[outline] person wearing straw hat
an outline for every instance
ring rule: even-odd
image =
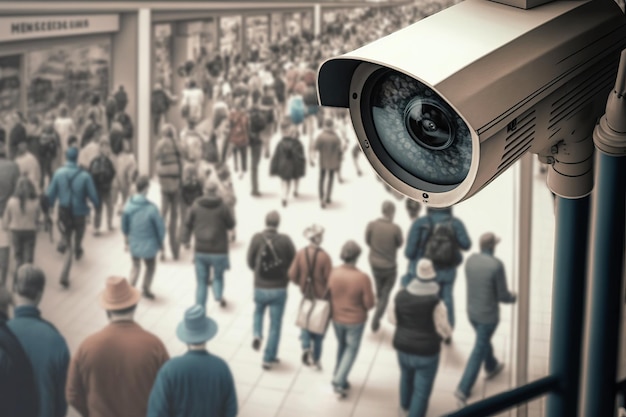
[[[170,359],[159,371],[148,402],[148,417],[235,417],[238,412],[238,403],[233,376],[227,363],[219,357],[208,352],[205,344],[216,336],[218,329],[217,323],[206,315],[204,307],[196,305],[186,311],[176,330],[177,338],[188,346],[188,351],[183,355]]]
[[[439,286],[435,281],[437,275],[431,259],[423,258],[418,263],[416,269],[417,274],[409,283],[406,288],[400,290],[392,301],[388,309],[390,321],[396,324],[393,340],[393,346],[396,350],[401,373],[400,380],[400,414],[404,416],[417,417],[425,417],[428,407],[429,399],[437,372],[440,358],[441,342],[451,337],[452,329],[448,321],[446,307],[439,297]]]
[[[34,374],[38,389],[38,396],[40,407],[39,417],[50,417],[65,416],[67,412],[67,404],[64,391],[70,357],[69,349],[65,339],[55,327],[41,317],[41,312],[38,307],[43,295],[46,278],[44,273],[40,268],[28,263],[21,266],[17,271],[14,292],[15,304],[14,317],[7,323],[22,345],[33,367]]]
[[[355,266],[361,253],[361,248],[354,240],[349,240],[342,247],[340,256],[344,264],[333,269],[329,277],[328,285],[331,301],[333,326],[338,340],[338,352],[332,385],[339,399],[345,398],[350,388],[347,378],[356,359],[367,320],[368,311],[375,306],[375,298],[370,277]]]
[[[277,357],[283,317],[287,298],[287,286],[289,282],[287,271],[295,256],[295,248],[290,236],[278,232],[278,227],[280,223],[280,214],[276,211],[272,211],[267,214],[265,219],[266,229],[262,232],[255,234],[251,239],[247,254],[247,264],[254,272],[254,295],[255,309],[253,317],[253,350],[259,350],[261,345],[263,330],[263,320],[266,308],[269,308],[270,324],[269,334],[264,353],[262,367],[267,370],[280,361]]]
[[[495,246],[500,242],[500,238],[490,231],[482,235],[479,242],[481,252],[473,254],[466,260],[465,271],[467,283],[467,309],[469,321],[476,333],[475,343],[459,385],[454,393],[460,407],[465,405],[483,363],[486,373],[486,379],[492,379],[503,370],[504,364],[495,358],[491,340],[499,322],[499,303],[515,303],[517,298],[516,294],[508,290],[504,264],[494,256]]]
[[[0,286],[0,391],[2,400],[0,402],[0,416],[39,417],[39,403],[38,398],[35,394],[38,390],[30,360],[19,341],[6,323],[9,317],[9,310],[13,302],[12,295],[4,286]]]
[[[303,296],[309,298],[322,299],[326,298],[328,280],[332,267],[332,260],[326,251],[321,248],[324,232],[324,227],[314,224],[304,230],[304,237],[309,241],[309,245],[297,252],[288,272],[290,280],[299,286]],[[302,328],[300,338],[303,350],[302,361],[305,365],[313,365],[317,370],[321,370],[320,360],[322,352],[322,343],[325,335],[314,333]],[[310,277],[311,283],[310,290],[307,284]]]
[[[129,417],[146,417],[148,399],[159,369],[169,358],[168,352],[159,338],[145,330],[134,321],[134,314],[141,295],[140,291],[130,285],[126,279],[114,276],[107,279],[105,289],[100,295],[100,304],[106,311],[110,323],[101,330],[86,338],[75,353],[70,363],[66,388],[67,402],[83,416],[98,417],[120,416]]]

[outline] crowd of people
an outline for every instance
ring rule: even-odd
[[[245,61],[239,56],[207,55],[183,64],[178,76],[185,78],[185,88],[177,97],[158,79],[152,97],[152,130],[158,137],[153,152],[161,206],[147,198],[152,178],[139,172],[133,151],[134,131],[124,87],[120,87],[105,100],[95,93],[85,97],[85,105],[71,111],[64,105],[46,116],[41,126],[16,111],[10,127],[0,128],[0,388],[0,416],[65,416],[69,404],[83,416],[235,416],[238,412],[236,389],[228,363],[208,351],[206,345],[218,332],[217,322],[206,315],[209,288],[220,307],[227,306],[225,276],[230,267],[229,249],[237,237],[237,200],[232,174],[243,178],[250,167],[250,194],[255,198],[263,195],[258,172],[261,158],[269,159],[270,174],[281,179],[280,203],[285,207],[299,195],[299,181],[310,167],[319,166],[319,202],[321,209],[332,209],[334,181],[342,182],[341,164],[349,153],[360,176],[359,151],[347,111],[318,107],[315,89],[315,71],[324,58],[345,52],[431,14],[448,4],[432,3],[341,16],[318,37],[307,33],[282,39]],[[406,198],[406,210],[413,222],[406,237],[394,220],[396,205],[391,199],[382,203],[381,215],[364,228],[371,274],[356,267],[363,248],[353,240],[347,240],[341,249],[339,266],[323,248],[324,226],[313,223],[303,232],[310,244],[297,250],[288,232],[279,231],[281,218],[277,210],[265,214],[265,229],[255,234],[247,246],[247,264],[254,278],[253,350],[264,349],[261,367],[270,371],[277,364],[288,286],[292,283],[299,288],[304,302],[326,317],[321,330],[305,324],[301,326],[302,363],[322,371],[321,355],[327,328],[331,323],[339,345],[331,385],[339,399],[349,396],[349,378],[372,309],[371,331],[377,332],[385,315],[395,326],[393,341],[400,369],[400,415],[425,417],[443,345],[451,345],[455,321],[453,285],[464,254],[473,246],[463,223],[450,209],[429,209],[420,217],[421,204]],[[60,331],[42,318],[38,307],[50,274],[33,264],[38,231],[60,232],[61,240],[55,249],[65,257],[58,283],[69,290],[72,263],[83,258],[83,237],[88,227],[100,237],[104,213],[108,232],[113,233],[116,213],[133,266],[127,277],[109,277],[99,300],[110,322],[104,329],[88,337],[72,355]],[[493,254],[499,239],[490,231],[480,236],[480,250],[465,261],[468,314],[477,339],[455,394],[459,405],[465,405],[483,363],[488,379],[501,372],[504,364],[496,359],[490,341],[499,323],[499,303],[515,302],[515,295],[508,290],[503,264]],[[159,260],[180,258],[181,247],[192,248],[197,283],[195,296],[176,330],[178,339],[189,347],[187,354],[171,359],[163,343],[133,320],[140,297],[153,300],[152,284]],[[401,273],[399,292],[392,295],[398,276],[398,252],[403,246],[409,267]],[[179,112],[185,126],[175,126],[168,118],[172,111]],[[269,330],[264,338],[264,314],[269,308]],[[143,263],[142,290],[137,289]],[[11,252],[15,267],[9,270]]]

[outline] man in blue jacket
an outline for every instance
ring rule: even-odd
[[[165,235],[165,225],[156,205],[147,199],[150,181],[147,176],[140,176],[136,182],[137,193],[130,198],[124,209],[122,220],[122,228],[125,238],[125,251],[130,250],[132,261],[132,268],[129,279],[130,283],[135,286],[137,282],[141,266],[141,259],[145,262],[146,269],[143,281],[143,296],[150,299],[154,299],[154,295],[150,290],[156,267],[156,256],[162,248]]]
[[[70,353],[66,341],[54,326],[42,318],[38,305],[42,298],[45,285],[45,275],[41,269],[31,264],[24,264],[18,269],[15,293],[15,302],[14,317],[7,324],[21,344],[32,365],[37,386],[40,409],[38,417],[65,417],[68,409],[64,391],[70,359]]]
[[[171,359],[163,365],[159,371],[148,402],[147,417],[235,417],[239,411],[233,376],[226,361],[208,352],[205,344],[216,335],[218,327],[215,321],[207,317],[203,306],[195,305],[185,312],[184,320],[177,326],[177,337],[188,346],[187,354]]]
[[[454,328],[455,322],[453,295],[453,288],[456,276],[456,270],[463,260],[460,250],[468,250],[471,246],[471,241],[463,222],[452,215],[452,207],[444,208],[438,208],[428,207],[426,215],[415,220],[410,229],[405,250],[405,255],[409,260],[409,273],[402,278],[401,284],[404,289],[415,274],[415,265],[424,256],[428,240],[438,224],[450,224],[453,230],[456,249],[453,262],[449,265],[439,265],[434,261],[437,276],[436,281],[440,287],[440,297],[446,306],[450,325]],[[446,343],[450,343],[450,339],[446,339]]]
[[[85,231],[86,219],[90,212],[87,200],[91,201],[93,206],[97,207],[100,203],[93,179],[89,173],[77,166],[78,148],[71,147],[66,150],[66,164],[56,171],[47,189],[47,198],[49,207],[53,208],[57,199],[59,200],[58,221],[58,226],[62,236],[62,240],[59,244],[57,250],[62,253],[67,252],[60,279],[61,285],[65,288],[69,288],[69,274],[72,262],[72,236],[75,259],[79,260],[83,255],[82,240]]]

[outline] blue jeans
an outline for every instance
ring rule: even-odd
[[[453,295],[453,288],[456,276],[456,268],[448,268],[446,269],[441,269],[437,270],[437,276],[435,280],[440,286],[439,298],[443,301],[446,307],[448,315],[448,319],[450,326],[454,328],[455,324],[454,304]]]
[[[357,324],[341,324],[333,321],[333,325],[338,341],[338,346],[337,361],[334,373],[334,377],[332,382],[335,387],[343,388],[347,388],[347,381],[348,375],[353,365],[359,350],[365,326],[365,323]]]
[[[211,254],[196,252],[194,257],[194,261],[196,272],[197,283],[196,296],[196,304],[200,305],[206,308],[207,295],[208,291],[208,286],[211,281],[215,300],[220,301],[223,295],[224,282],[223,281],[224,271],[229,269],[230,266],[228,254]]]
[[[313,344],[313,359],[315,363],[319,362],[322,352],[322,345],[325,334],[318,334],[309,332],[308,330],[302,329],[300,337],[302,344],[302,350],[308,350],[311,348],[311,344]]]
[[[269,307],[270,321],[270,327],[268,340],[266,344],[263,361],[268,363],[277,360],[278,347],[280,339],[282,323],[287,296],[287,288],[275,289],[267,289],[255,288],[254,295],[255,309],[253,319],[253,329],[254,337],[262,340],[263,330],[263,320],[266,308]]]
[[[421,417],[425,416],[437,371],[439,362],[439,354],[431,356],[421,356],[398,351],[397,354],[401,372],[400,383],[400,404],[402,409],[409,411],[409,417]]]
[[[494,370],[498,363],[493,353],[493,348],[491,342],[491,338],[497,328],[498,323],[485,324],[476,322],[470,319],[470,322],[476,333],[476,338],[474,347],[469,358],[464,372],[458,387],[459,390],[468,397],[475,382],[483,362],[486,372],[490,372]]]

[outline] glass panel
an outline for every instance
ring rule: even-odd
[[[220,48],[222,53],[229,53],[230,56],[235,56],[241,53],[242,44],[241,23],[242,16],[226,16],[220,18]]]
[[[171,65],[172,58],[171,53],[172,24],[159,24],[154,26],[154,72],[155,82],[160,82],[167,90],[171,90],[172,77],[173,75]]]
[[[20,56],[18,55],[12,56],[0,57],[0,123],[2,123],[9,114],[13,111],[20,109],[20,100],[21,96],[20,91]]]
[[[111,54],[110,44],[107,40],[101,43],[78,45],[71,45],[45,50],[26,53],[27,114],[43,115],[55,109],[62,103],[66,103],[69,109],[73,110],[87,101],[92,94],[98,94],[103,100],[108,95],[109,85]]]
[[[269,21],[268,16],[265,15],[261,16],[246,17],[246,40],[248,51],[248,60],[252,62],[256,62],[263,56],[267,56],[267,52],[269,49]]]

